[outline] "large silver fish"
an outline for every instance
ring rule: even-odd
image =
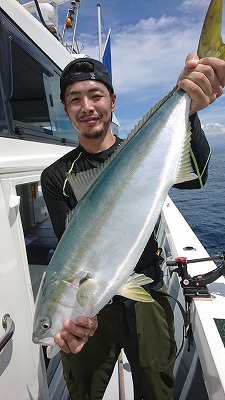
[[[110,159],[98,168],[75,176],[68,175],[69,181],[78,200],[78,204],[48,267],[38,298],[34,320],[33,335],[33,342],[53,346],[55,345],[53,336],[62,329],[63,321],[82,315],[91,317],[96,314],[117,294],[136,300],[145,301],[152,301],[151,296],[140,286],[150,281],[149,278],[132,273],[153,230],[168,192],[173,184],[196,178],[192,170],[189,153],[191,136],[188,122],[189,118],[190,97],[181,90],[175,90],[148,112]],[[222,12],[222,1],[212,0],[213,4],[221,4],[221,8],[217,10],[216,15]],[[213,29],[211,18],[216,18],[210,14],[210,28]],[[209,41],[203,49],[211,47]]]

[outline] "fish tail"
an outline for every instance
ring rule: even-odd
[[[221,33],[222,27],[222,20],[223,0],[211,0],[204,22],[201,33],[199,41],[198,49],[197,51],[199,58],[208,57],[215,57],[221,59],[225,61],[225,45],[223,42]]]

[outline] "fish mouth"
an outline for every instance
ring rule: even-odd
[[[56,344],[53,337],[48,336],[41,338],[40,338],[34,334],[32,336],[32,340],[34,344],[39,344],[49,346],[55,346]]]

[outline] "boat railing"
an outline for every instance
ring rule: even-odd
[[[2,319],[2,326],[5,330],[5,332],[0,339],[0,351],[2,351],[7,344],[11,339],[15,331],[15,324],[9,314],[5,314],[3,318]]]

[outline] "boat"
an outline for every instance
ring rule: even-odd
[[[61,38],[54,23],[56,19],[55,8],[68,0],[54,0],[54,5],[46,0],[35,1],[22,5],[16,0],[0,0],[0,28],[1,36],[0,49],[1,61],[0,68],[0,206],[0,320],[0,398],[4,400],[68,400],[69,396],[63,376],[60,355],[47,361],[43,348],[32,343],[31,336],[36,296],[49,261],[57,243],[51,225],[41,191],[40,176],[43,169],[78,144],[74,131],[64,114],[59,98],[59,79],[62,69],[75,58],[86,56],[77,50],[75,36],[71,45],[65,44],[66,27]],[[165,202],[157,226],[157,235],[159,244],[162,250],[164,276],[169,292],[178,303],[171,298],[171,304],[174,309],[177,345],[180,350],[175,367],[176,387],[174,397],[178,400],[210,399],[215,400],[225,399],[225,359],[224,336],[217,322],[224,321],[225,297],[224,277],[220,276],[209,285],[203,285],[206,292],[204,299],[196,295],[190,304],[189,321],[193,334],[184,340],[183,317],[179,304],[185,308],[186,299],[181,278],[177,272],[171,273],[171,264],[177,267],[175,259],[179,256],[184,258],[182,266],[186,266],[185,259],[192,260],[206,259],[203,270],[202,261],[188,264],[188,276],[202,276],[202,271],[210,273],[218,268],[172,201],[168,196]],[[125,356],[122,351],[109,385],[104,396],[104,400],[133,400],[133,390],[130,368]],[[72,14],[75,23],[80,0],[72,1],[67,16],[67,25]],[[42,10],[40,15],[46,15],[42,22],[32,14],[35,8]]]

